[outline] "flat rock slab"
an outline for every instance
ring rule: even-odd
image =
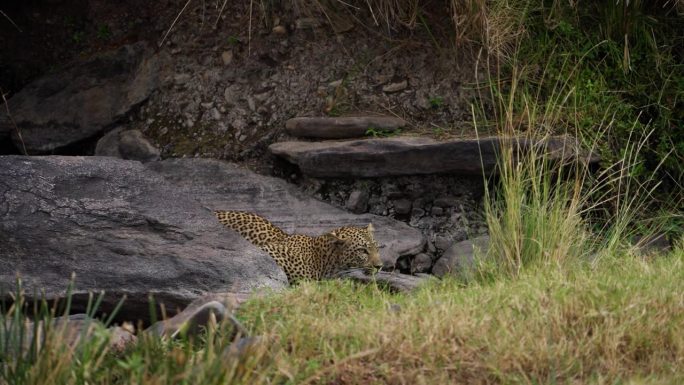
[[[5,133],[11,133],[13,142],[17,148],[22,149],[24,144],[29,154],[48,153],[96,136],[123,117],[136,106],[145,100],[158,85],[158,61],[143,42],[124,46],[116,50],[102,53],[88,59],[75,62],[64,69],[45,76],[31,83],[9,99],[9,107],[13,117],[21,132],[23,144],[7,119],[0,119],[0,138]]]
[[[473,139],[459,139],[442,141],[421,137],[403,137],[321,142],[301,142],[297,141],[274,143],[268,148],[274,155],[279,156],[298,166],[303,174],[314,177],[359,178],[448,173],[448,174],[476,175],[489,174],[495,171],[498,151],[502,144],[512,142],[519,147],[546,144],[551,158],[559,159],[574,156],[577,152],[573,150],[577,147],[574,139],[563,136],[550,138],[542,142],[535,142],[528,139],[507,139],[496,137]],[[588,160],[594,162],[599,160],[593,156]]]
[[[298,233],[312,235],[319,235],[336,228],[344,226],[365,226],[371,222],[375,228],[375,238],[380,247],[381,258],[387,268],[393,268],[399,256],[414,255],[422,251],[425,241],[420,231],[390,218],[368,214],[359,215],[348,212],[312,198],[300,191],[297,187],[277,178],[259,175],[233,164],[209,159],[170,159],[164,161],[147,163],[147,167],[162,175],[180,189],[193,196],[206,207],[215,210],[236,210],[252,212],[264,217],[288,233]]]
[[[363,116],[361,117],[337,117],[333,118],[325,117],[301,117],[290,119],[286,122],[286,132],[292,136],[306,138],[331,139],[340,139],[364,137],[369,130],[387,133],[393,132],[407,124],[402,118],[386,116]]]
[[[287,286],[286,276],[270,257],[235,233],[226,231],[216,220],[211,210],[196,200],[194,195],[176,187],[162,176],[137,162],[106,157],[36,157],[0,156],[0,288],[14,290],[18,273],[28,296],[44,289],[47,298],[63,298],[72,272],[77,275],[72,306],[74,311],[85,311],[89,292],[107,292],[100,310],[110,311],[123,295],[128,296],[119,318],[132,320],[149,318],[148,292],[171,313],[209,292],[246,292],[262,287],[277,289]]]
[[[337,278],[343,278],[352,280],[363,283],[372,283],[374,282],[389,289],[394,292],[409,292],[416,289],[431,278],[430,276],[417,276],[405,274],[384,272],[380,271],[373,275],[365,273],[360,269],[343,271],[337,274]]]
[[[207,159],[178,159],[145,163],[106,157],[37,157],[5,156],[0,159],[0,288],[14,290],[18,273],[28,294],[44,288],[47,298],[62,298],[73,271],[77,275],[73,301],[74,311],[85,310],[89,291],[107,291],[101,310],[110,311],[123,294],[128,297],[120,319],[144,319],[148,317],[148,293],[152,293],[158,302],[163,302],[170,315],[206,293],[246,292],[265,287],[276,289],[287,286],[285,275],[269,256],[217,221],[212,211],[220,209],[249,211],[262,215],[289,233],[320,234],[339,226],[374,224],[383,262],[392,267],[399,256],[416,254],[422,250],[424,241],[420,232],[403,223],[385,217],[352,214],[307,196],[294,186],[276,178],[261,176],[232,164]]]

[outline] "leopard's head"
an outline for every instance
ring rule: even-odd
[[[383,264],[380,258],[378,245],[373,236],[374,229],[371,223],[365,227],[345,227],[333,230],[330,234],[344,241],[339,260],[340,265],[338,269],[361,268],[373,271],[381,269]]]

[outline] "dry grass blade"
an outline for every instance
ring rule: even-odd
[[[163,44],[178,20],[184,12],[192,0],[188,0],[184,6],[178,14],[165,34],[159,44],[159,47],[162,47]]]
[[[381,350],[378,348],[374,348],[353,354],[343,359],[338,361],[331,365],[321,369],[308,378],[301,382],[302,385],[308,384],[312,383],[316,381],[323,375],[332,371],[340,366],[350,362],[356,360],[373,355],[379,352]]]
[[[3,90],[0,87],[0,95],[4,103],[7,115],[13,127],[22,146],[22,150],[24,155],[28,155],[23,138],[21,132],[12,115],[9,106],[6,96]]]

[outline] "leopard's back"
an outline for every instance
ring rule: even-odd
[[[255,245],[262,248],[268,244],[276,242],[282,242],[286,240],[288,236],[285,232],[267,220],[257,215],[251,213],[239,211],[215,211],[215,215],[223,225],[236,231],[249,241]]]

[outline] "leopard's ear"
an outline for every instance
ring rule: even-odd
[[[371,232],[371,235],[374,231],[374,228],[372,224],[373,223],[369,223],[367,227],[367,228],[370,234]]]

